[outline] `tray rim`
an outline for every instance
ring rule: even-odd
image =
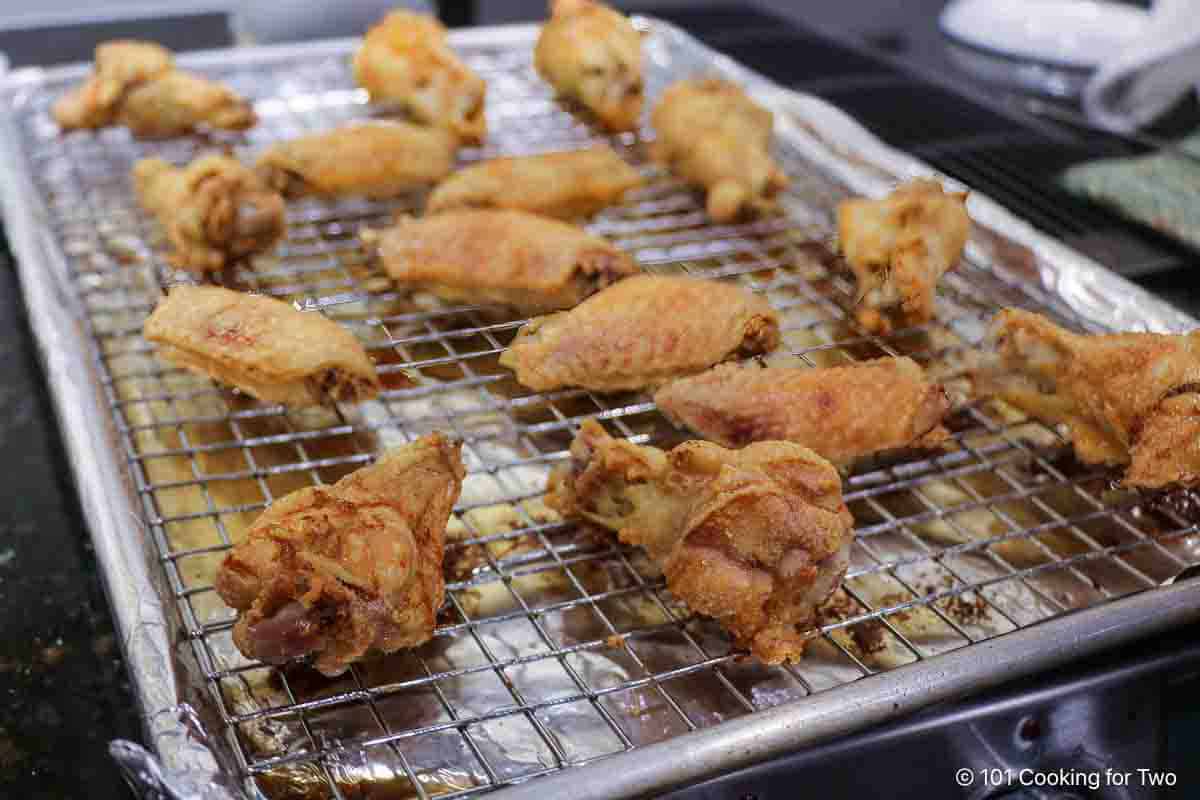
[[[6,104],[0,119],[0,199],[26,305],[88,527],[95,548],[149,742],[165,769],[142,777],[144,790],[159,780],[173,797],[232,797],[241,790],[210,785],[200,795],[193,780],[222,776],[217,755],[196,729],[180,671],[177,612],[160,596],[164,582],[150,568],[140,506],[124,464],[114,423],[100,399],[104,387],[85,334],[86,317],[69,283],[66,257],[50,231],[48,212],[21,151],[14,110]],[[579,797],[633,796],[667,790],[726,770],[745,766],[1007,680],[1200,619],[1200,584],[1190,582],[1151,590],[1058,617],[956,651],[865,678],[738,719],[500,790],[498,797],[524,797],[559,791]],[[933,175],[951,186],[965,188],[912,157],[887,146],[841,110],[814,96],[795,93],[708,47],[673,24],[651,17],[635,17],[636,23],[709,57],[714,69],[741,81],[776,113],[776,132],[858,192],[878,195],[902,178]],[[1085,318],[1123,327],[1138,323],[1158,331],[1195,328],[1196,320],[1028,224],[982,194],[972,193],[971,212],[976,222],[1023,246],[1054,269],[1041,271],[1043,285]],[[176,58],[182,66],[234,66],[348,54],[360,39],[344,39],[191,52]],[[453,45],[528,45],[537,37],[538,23],[451,30]],[[7,92],[86,74],[89,64],[14,70],[0,80],[0,90]],[[1081,285],[1119,292],[1125,303],[1119,314],[1090,303]],[[804,126],[820,127],[838,146]],[[128,536],[130,518],[142,535]]]

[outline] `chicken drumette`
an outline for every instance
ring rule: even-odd
[[[377,244],[385,269],[402,286],[429,291],[451,301],[502,304],[526,313],[543,313],[573,307],[599,289],[638,270],[636,263],[613,245],[570,224],[520,211],[486,209],[450,211],[420,219],[401,218],[394,227],[365,235],[365,242]]]
[[[857,316],[863,327],[876,332],[889,332],[892,325],[883,312],[897,306],[901,322],[906,325],[920,325],[933,319],[936,287],[942,275],[956,266],[969,237],[970,221],[965,205],[966,193],[946,193],[939,182],[931,180],[914,180],[899,187],[882,199],[855,198],[841,203],[837,212],[839,248],[857,278],[860,307]]]
[[[642,389],[703,370],[734,355],[755,355],[773,350],[780,341],[778,317],[766,299],[736,285],[692,278],[639,275],[621,280],[568,311],[537,318],[523,326],[499,363],[515,371],[519,383],[540,392],[570,386],[605,392]]]
[[[616,532],[623,543],[642,546],[665,574],[669,590],[694,611],[714,617],[757,657],[768,664],[797,659],[803,654],[806,629],[812,626],[816,607],[837,588],[849,562],[853,521],[842,499],[840,478],[833,466],[809,450],[788,442],[762,442],[732,451],[707,442],[687,441],[668,452],[611,438],[595,420],[587,420],[571,446],[571,462],[552,473],[547,504],[570,518],[584,520]]]
[[[349,124],[324,133],[310,135],[272,145],[258,160],[256,169],[268,184],[290,198],[308,195],[327,196],[362,195],[374,198],[385,198],[434,183],[450,173],[454,166],[458,143],[455,134],[443,129],[422,127],[408,123],[378,120]]]
[[[144,159],[134,164],[133,177],[139,202],[158,218],[173,248],[172,261],[179,266],[200,273],[220,270],[237,259],[267,250],[283,235],[286,226],[284,199],[264,184],[256,174],[235,160],[224,156],[210,155],[199,158],[181,169],[159,158]]]
[[[226,87],[201,76],[175,69],[170,52],[155,43],[119,40],[100,44],[96,49],[94,73],[84,84],[60,99],[53,108],[53,117],[63,129],[98,128],[116,124],[127,126],[135,136],[166,137],[188,133],[200,127],[241,130],[254,125],[256,118],[251,105]]]
[[[1172,485],[1195,486],[1200,484],[1200,331],[1182,335],[1139,333],[1084,335],[1068,332],[1036,314],[1009,308],[998,315],[991,332],[1001,359],[1000,369],[981,380],[985,390],[990,383],[1004,400],[1048,422],[1066,424],[1077,456],[1087,464],[1128,465],[1122,483],[1135,488],[1158,488]]]
[[[275,664],[306,655],[315,655],[314,667],[324,674],[334,677],[372,650],[386,653],[423,643],[432,636],[444,597],[443,558],[446,526],[465,474],[459,445],[436,432],[389,453],[373,465],[359,469],[333,485],[305,488],[279,499],[262,514],[224,560],[214,583],[222,599],[239,613],[233,632],[234,643],[247,657]]]
[[[521,210],[555,217],[570,218],[591,214],[615,202],[627,191],[642,184],[642,176],[607,146],[597,146],[582,150],[520,157],[491,159],[460,170],[440,184],[432,193],[427,204],[427,211],[434,212],[464,208],[503,208]]]
[[[444,26],[432,16],[405,11],[393,11],[368,32],[354,58],[354,72],[357,82],[367,90],[373,103],[395,103],[414,120],[422,124],[449,129],[464,143],[480,144],[486,133],[486,120],[484,112],[485,82],[462,63],[448,45]]]
[[[727,447],[742,447],[752,442],[778,440],[799,443],[841,467],[861,458],[893,449],[937,446],[948,434],[940,423],[949,409],[949,399],[941,386],[928,380],[920,366],[909,358],[883,358],[847,366],[824,368],[722,364],[696,376],[680,379],[664,386],[653,397],[662,412],[697,433]]]
[[[658,137],[651,150],[653,158],[686,180],[705,188],[707,211],[715,222],[729,222],[747,213],[760,213],[775,208],[775,195],[788,184],[788,179],[770,155],[773,114],[750,99],[740,87],[716,78],[679,81],[668,87],[652,114],[651,121]]]
[[[535,66],[538,72],[561,95],[587,108],[608,128],[615,131],[634,130],[637,126],[643,103],[642,61],[640,35],[626,16],[596,0],[550,0],[551,17],[543,27],[535,48]]]

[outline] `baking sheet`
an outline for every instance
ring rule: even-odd
[[[678,606],[640,553],[559,521],[539,502],[544,480],[582,418],[597,415],[619,434],[661,444],[679,437],[644,396],[526,392],[494,363],[522,320],[397,292],[355,244],[355,233],[421,201],[293,203],[287,242],[227,278],[235,287],[282,296],[350,326],[391,375],[403,365],[420,373],[423,385],[356,408],[300,413],[264,408],[158,361],[140,336],[140,323],[166,285],[185,278],[165,265],[162,237],[133,200],[127,175],[134,159],[153,153],[180,162],[209,147],[229,147],[247,159],[273,141],[371,113],[350,79],[347,41],[185,56],[180,62],[221,78],[254,100],[263,122],[244,137],[138,143],[119,130],[59,135],[46,110],[84,69],[14,72],[6,84],[4,216],[128,659],[159,764],[126,744],[114,752],[144,787],[167,784],[177,796],[343,796],[367,789],[397,796],[459,796],[565,771],[574,793],[654,791],[857,726],[1069,656],[1061,644],[1074,641],[1076,654],[1192,617],[1197,603],[1192,587],[1147,591],[1196,559],[1193,518],[1187,505],[1112,492],[1107,474],[1074,466],[1057,434],[996,405],[968,406],[955,418],[955,443],[938,457],[868,465],[845,485],[860,537],[850,575],[809,658],[793,668],[766,668],[740,659],[718,629]],[[650,99],[675,77],[717,73],[736,79],[777,112],[777,155],[793,179],[783,215],[737,226],[710,226],[691,191],[646,163],[642,136],[603,137],[560,107],[529,67],[534,26],[454,31],[452,43],[489,82],[489,142],[463,159],[568,148],[606,139],[653,178],[648,187],[591,223],[655,272],[687,272],[741,283],[766,294],[783,314],[787,350],[818,366],[900,352],[953,373],[995,306],[1012,303],[1040,309],[1080,328],[1182,330],[1194,322],[974,195],[969,207],[977,225],[964,266],[946,278],[935,324],[879,339],[856,329],[847,314],[853,287],[827,251],[832,208],[849,193],[880,194],[901,178],[927,173],[923,165],[884,147],[833,107],[777,88],[661,22],[644,20]],[[384,449],[436,428],[461,436],[471,473],[450,529],[448,604],[433,643],[367,663],[331,682],[300,666],[277,670],[246,662],[228,641],[231,615],[210,588],[222,552],[269,501],[298,487],[336,479]],[[554,778],[517,787],[541,792]]]

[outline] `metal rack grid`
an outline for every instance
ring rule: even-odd
[[[340,321],[361,337],[386,380],[403,367],[422,376],[416,389],[387,389],[378,402],[310,413],[262,406],[156,359],[139,332],[166,285],[188,278],[167,266],[162,238],[133,198],[127,174],[137,158],[155,154],[180,163],[212,147],[228,147],[247,160],[271,142],[369,114],[341,56],[282,60],[256,69],[215,67],[208,71],[255,99],[262,121],[244,137],[139,143],[120,130],[60,135],[47,114],[54,93],[32,93],[16,103],[23,145],[71,276],[150,537],[246,789],[272,796],[350,796],[365,782],[420,797],[465,796],[631,749],[993,637],[1044,619],[1158,585],[1194,561],[1194,524],[1172,506],[1112,491],[1109,474],[1077,466],[1057,433],[989,402],[962,406],[952,420],[953,441],[941,454],[867,464],[846,479],[845,498],[857,522],[857,541],[845,585],[801,664],[772,668],[743,660],[717,628],[676,603],[641,552],[556,519],[539,501],[549,467],[562,460],[578,422],[592,416],[634,441],[667,445],[682,437],[642,395],[525,391],[495,362],[522,322],[482,307],[447,305],[398,291],[356,243],[356,233],[420,205],[419,195],[391,203],[306,201],[291,205],[288,238],[273,252],[220,277],[227,286],[279,296]],[[449,530],[447,600],[434,641],[421,648],[355,666],[343,679],[323,679],[301,666],[273,669],[244,660],[228,639],[233,617],[211,590],[211,578],[224,550],[259,510],[289,490],[339,478],[381,451],[434,428],[461,437],[470,474]],[[906,354],[955,378],[954,366],[982,337],[982,322],[997,306],[1022,305],[1086,327],[1053,298],[970,259],[944,280],[935,323],[878,337],[854,325],[852,284],[826,247],[832,209],[846,191],[781,141],[777,153],[792,179],[783,215],[741,225],[711,226],[692,192],[645,162],[643,137],[603,137],[558,106],[531,69],[528,52],[476,46],[463,56],[489,83],[490,145],[463,158],[567,148],[606,139],[653,179],[624,205],[601,213],[589,226],[635,255],[644,268],[737,282],[768,296],[782,315],[786,350],[811,366]],[[655,60],[649,80],[651,98],[679,66]]]

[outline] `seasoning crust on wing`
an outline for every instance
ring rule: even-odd
[[[361,195],[373,198],[385,198],[434,183],[449,174],[454,167],[457,142],[455,135],[443,129],[428,128],[402,122],[374,120],[346,125],[328,132],[306,136],[273,145],[259,159],[255,168],[267,183],[287,197]]]
[[[601,145],[582,150],[519,157],[491,159],[460,170],[438,185],[430,196],[426,208],[429,213],[464,208],[503,208],[520,210],[561,218],[573,218],[592,214],[616,202],[625,192],[642,184],[642,176],[609,147]]]
[[[118,40],[101,44],[96,48],[94,73],[80,87],[59,99],[51,112],[62,129],[99,128],[114,124],[125,125],[137,137],[163,137],[186,134],[204,126],[221,129],[244,130],[257,122],[252,106],[225,86],[198,75],[175,69],[170,51],[152,42]]]
[[[504,304],[527,313],[540,313],[575,306],[590,294],[639,269],[632,259],[608,242],[567,223],[515,210],[453,210],[420,219],[401,218],[394,227],[365,236],[365,242],[376,242],[386,271],[397,282],[415,289],[430,291],[450,301]]]
[[[499,363],[515,371],[519,383],[538,392],[566,387],[579,387],[605,392],[648,388],[678,377],[699,372],[734,355],[752,355],[772,351],[780,341],[777,315],[764,298],[732,284],[690,278],[638,275],[623,280],[598,293],[571,310],[531,320],[518,333],[508,350],[503,353]]]
[[[753,442],[777,440],[799,443],[839,466],[849,465],[859,458],[901,448],[936,446],[949,435],[940,423],[951,406],[943,387],[928,380],[920,366],[909,358],[882,358],[852,365],[823,368],[721,364],[705,372],[667,384],[654,395],[655,402],[664,414],[706,438],[728,447],[740,448]]]
[[[892,324],[879,312],[898,305],[902,323],[909,325],[923,324],[933,318],[936,286],[942,275],[956,266],[969,236],[970,220],[965,207],[966,193],[946,193],[939,182],[932,180],[914,180],[900,186],[883,199],[854,198],[841,203],[837,210],[839,247],[858,281],[858,293],[863,305],[857,318],[869,331],[888,332]]]
[[[332,486],[315,486],[295,491],[272,504],[226,556],[215,579],[215,590],[239,615],[233,630],[234,645],[248,657],[275,664],[314,653],[316,670],[335,677],[372,650],[387,653],[424,643],[432,636],[444,597],[443,561],[446,526],[465,474],[459,444],[436,432],[384,455],[377,463],[352,472]]]
[[[587,108],[611,131],[627,131],[636,129],[641,112],[643,99],[642,61],[640,35],[626,16],[596,0],[550,0],[551,16],[542,29],[535,47],[535,66],[538,72],[561,95]]]
[[[1126,486],[1149,489],[1175,485],[1200,486],[1200,332],[1178,335],[1139,333],[1084,335],[1066,331],[1037,314],[1008,308],[996,316],[991,333],[1002,363],[999,373],[986,379],[994,382],[1000,398],[1048,422],[1066,424],[1078,459],[1089,464],[1128,465],[1123,481]]]
[[[219,270],[240,258],[269,249],[284,233],[286,225],[284,199],[264,184],[255,173],[232,158],[208,154],[183,167],[176,167],[159,158],[142,159],[135,164],[132,175],[140,204],[156,216],[174,250],[170,259],[178,266],[200,273]]]
[[[329,400],[354,403],[376,396],[381,386],[373,365],[359,341],[343,327],[315,312],[302,312],[282,301],[211,286],[177,286],[159,303],[144,325],[144,337],[159,345],[159,354],[168,361],[242,390],[264,402],[300,406],[316,405]]]
[[[657,138],[651,150],[652,157],[684,179],[706,189],[708,214],[715,222],[730,222],[747,213],[763,213],[776,208],[775,196],[788,185],[788,178],[770,155],[773,114],[750,99],[740,87],[720,79],[679,80],[667,88],[651,116]]]
[[[462,62],[447,44],[445,27],[436,19],[428,15],[399,10],[390,13],[368,31],[353,61],[354,75],[358,84],[366,89],[373,103],[388,102],[397,104],[417,122],[450,130],[464,143],[481,144],[486,134],[486,120],[484,112],[485,82]]]
[[[622,542],[643,547],[665,574],[669,590],[694,611],[714,617],[760,660],[773,664],[801,657],[817,608],[839,585],[849,562],[853,521],[842,499],[840,478],[834,467],[809,450],[789,442],[760,442],[732,451],[704,441],[687,441],[668,452],[611,438],[595,420],[586,420],[571,447],[571,461],[552,472],[546,503],[568,518],[585,520],[616,532]]]

